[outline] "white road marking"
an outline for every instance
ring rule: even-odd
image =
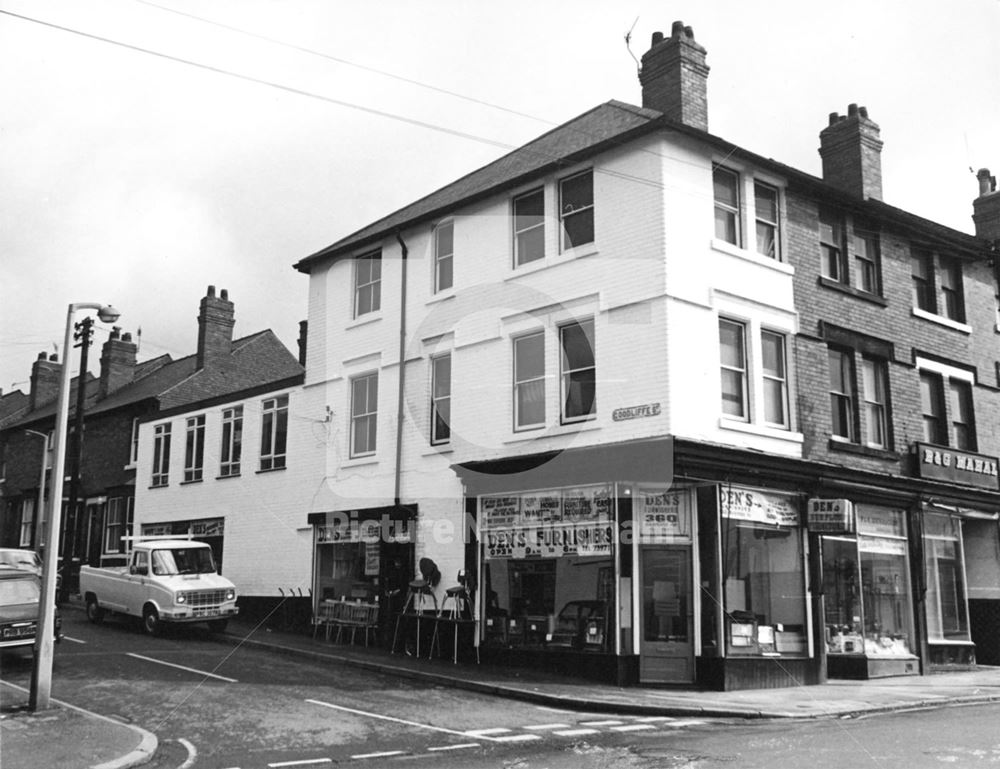
[[[612,731],[625,732],[653,729],[657,728],[652,724],[629,724],[631,725],[611,726]]]
[[[434,752],[443,751],[447,751],[479,747],[479,743],[465,743],[461,744],[428,748],[428,751]]]
[[[703,720],[693,719],[689,719],[685,720],[675,720],[663,725],[670,727],[678,727],[700,725],[705,725],[709,722]]]
[[[356,759],[377,758],[404,755],[404,751],[386,751],[382,752],[377,752],[365,754],[356,754],[351,756],[352,759]]]
[[[492,738],[498,742],[525,742],[529,741],[540,740],[542,736],[535,734],[516,734],[514,735],[510,735]]]
[[[527,725],[522,728],[530,730],[549,730],[570,728],[570,724],[564,723],[548,723],[550,724]]]
[[[178,742],[185,747],[188,753],[188,758],[177,769],[188,769],[194,764],[197,759],[198,754],[197,750],[191,742],[183,738],[179,738]]]
[[[648,716],[644,717],[641,717],[634,719],[638,722],[648,722],[665,721],[669,721],[673,719],[671,717],[663,716]]]
[[[349,708],[318,700],[310,699],[306,699],[305,701],[312,704],[354,714],[393,722],[415,727],[437,731],[445,733],[464,737],[473,736],[466,732],[436,726],[407,720],[385,715]],[[495,738],[484,736],[484,739],[494,740]]]
[[[133,653],[126,653],[126,656],[166,666],[175,668],[200,675],[213,678],[227,682],[236,683],[236,679],[230,678],[188,667]]]
[[[560,736],[571,737],[595,734],[599,733],[599,730],[595,729],[589,729],[586,728],[582,729],[576,729],[556,731],[552,733]]]
[[[286,762],[270,763],[268,765],[271,769],[275,769],[279,767],[288,767],[295,766],[314,765],[324,763],[332,763],[332,759],[328,758],[321,758],[319,759],[291,761]]]
[[[623,722],[619,720],[601,720],[597,721],[593,721],[579,722],[581,726],[614,726],[621,725]]]
[[[84,644],[88,643],[84,640],[64,635],[62,638],[63,640],[79,644]]]
[[[490,728],[475,730],[467,730],[464,734],[471,737],[486,737],[490,735],[502,734],[511,732],[512,730],[508,728],[498,727],[494,728]]]

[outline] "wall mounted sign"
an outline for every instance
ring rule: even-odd
[[[612,417],[613,421],[624,421],[633,419],[657,416],[661,413],[661,404],[657,402],[615,409],[612,413]]]
[[[849,499],[829,499],[811,498],[808,500],[807,513],[808,530],[815,533],[855,533],[855,520],[853,504]]]
[[[607,485],[589,485],[585,486],[497,495],[480,496],[480,523],[483,530],[503,530],[521,526],[533,526],[551,524],[601,523],[611,521],[613,516],[612,488]]]
[[[719,510],[724,518],[776,525],[791,526],[798,526],[800,519],[797,499],[791,496],[734,486],[718,485]]]
[[[942,480],[994,490],[1000,488],[1000,476],[998,476],[998,459],[994,457],[921,443],[914,443],[914,451],[916,458],[916,472],[921,477]]]

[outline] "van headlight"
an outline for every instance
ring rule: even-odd
[[[236,599],[236,594],[234,589],[230,589],[226,591],[225,598],[228,602]]]
[[[186,598],[187,598],[186,594],[182,593],[178,593],[175,597],[175,603],[182,604],[186,603]]]

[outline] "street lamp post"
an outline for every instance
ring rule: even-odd
[[[36,505],[33,538],[33,547],[38,551],[43,543],[42,539],[44,534],[44,497],[47,463],[49,434],[27,428],[26,433],[42,438],[43,442],[41,457],[41,465],[38,498]]]
[[[61,374],[55,430],[55,440],[46,542],[43,565],[39,620],[37,628],[28,708],[35,711],[48,709],[50,705],[55,619],[56,575],[58,564],[58,540],[61,522],[62,494],[71,375],[69,357],[72,342],[74,313],[78,310],[96,310],[102,322],[110,323],[118,319],[120,313],[111,306],[94,303],[75,303],[68,306],[64,343],[64,358]],[[77,386],[85,387],[86,374],[81,370]]]

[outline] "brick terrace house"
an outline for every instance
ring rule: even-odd
[[[708,132],[706,51],[682,23],[667,36],[657,33],[641,64],[642,107],[608,101],[476,171],[309,256],[295,266],[310,276],[308,361],[303,396],[303,413],[328,416],[330,428],[305,459],[324,480],[309,501],[315,597],[390,593],[421,559],[432,559],[444,576],[434,589],[438,603],[463,568],[476,583],[477,641],[487,656],[624,682],[691,684],[727,689],[821,682],[828,676],[904,675],[997,652],[996,632],[976,634],[1000,606],[997,463],[996,288],[985,222],[996,228],[996,193],[984,188],[976,202],[978,237],[958,232],[882,203],[879,129],[861,107],[833,117],[821,134],[822,179],[757,155]]]
[[[270,330],[232,341],[233,305],[224,294],[219,298],[210,286],[199,317],[199,352],[176,361],[168,355],[137,363],[137,345],[130,335],[115,328],[102,348],[99,377],[87,374],[77,516],[66,516],[60,553],[65,553],[65,535],[72,537],[74,564],[109,565],[124,562],[128,545],[122,537],[132,534],[140,421],[181,402],[183,397],[220,395],[291,381],[301,374],[301,366]],[[37,546],[39,539],[33,526],[43,459],[51,475],[51,440],[40,440],[39,434],[51,436],[54,427],[61,363],[42,354],[33,366],[28,411],[0,430],[0,438],[6,469],[0,542],[5,546]],[[70,424],[74,423],[78,376],[72,380]],[[71,473],[71,463],[67,460],[67,474]]]

